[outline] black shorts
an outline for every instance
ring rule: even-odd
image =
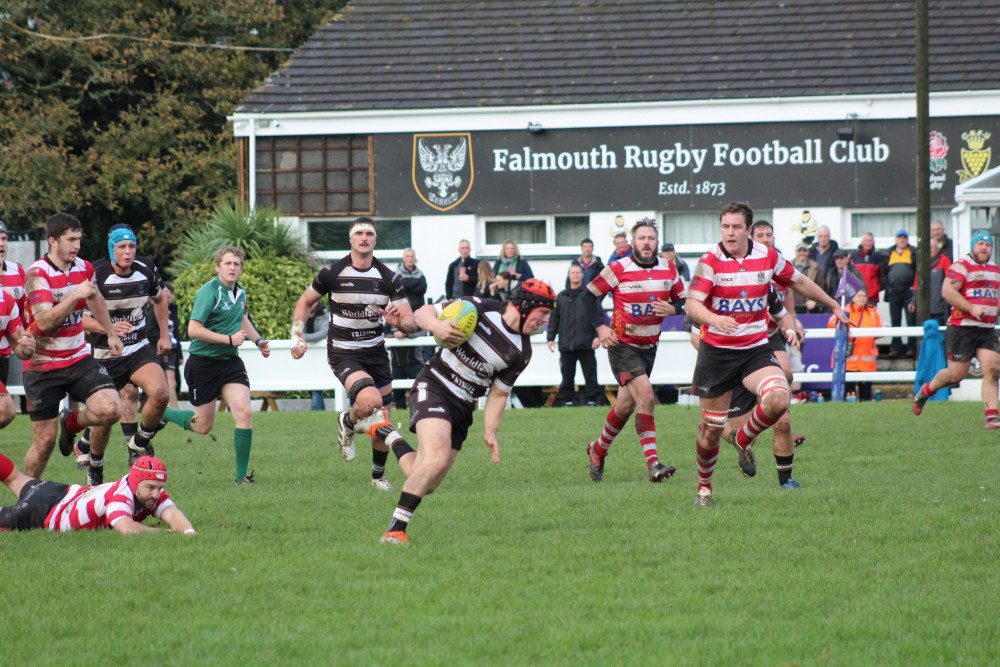
[[[69,489],[69,485],[55,482],[32,479],[22,487],[18,503],[13,506],[4,508],[0,513],[0,528],[21,531],[44,528],[44,522],[49,513],[66,495]]]
[[[30,421],[43,421],[57,417],[60,403],[67,394],[74,400],[84,402],[93,394],[103,389],[116,390],[114,382],[106,369],[88,354],[69,367],[47,371],[25,371],[24,376],[24,388],[29,405]]]
[[[996,331],[993,327],[963,326],[947,325],[946,330],[946,348],[948,360],[960,363],[968,363],[976,356],[977,349],[984,349],[996,353],[1000,353],[1000,344]]]
[[[643,375],[648,377],[652,371],[658,349],[656,346],[649,348],[641,348],[624,344],[620,344],[613,347],[608,348],[608,359],[613,375],[620,386],[625,386],[630,380]]]
[[[769,336],[768,340],[769,346],[772,351],[779,351],[783,352],[786,351],[785,338],[780,329],[773,334]]]
[[[474,404],[461,401],[434,379],[430,372],[420,371],[409,395],[408,406],[410,413],[410,431],[416,434],[416,425],[420,420],[431,418],[445,419],[451,422],[451,448],[460,452],[473,420]]]
[[[130,383],[131,375],[147,364],[154,364],[160,367],[160,359],[149,345],[145,345],[127,356],[113,357],[101,361],[109,373],[119,392],[125,385]]]
[[[220,397],[223,386],[227,384],[241,384],[249,388],[249,379],[243,362],[238,356],[226,359],[217,359],[196,355],[190,355],[184,367],[184,378],[188,386],[190,402],[195,406],[206,404],[214,401]]]
[[[0,357],[0,383],[6,385],[9,377],[10,365],[10,355]]]
[[[755,409],[757,401],[757,397],[749,390],[745,387],[741,381],[733,383],[727,417],[731,419],[737,418],[750,413]]]
[[[716,347],[701,341],[693,377],[694,394],[704,398],[714,398],[734,389],[735,383],[741,383],[745,377],[763,368],[774,367],[781,373],[780,366],[769,345],[761,345],[753,348],[740,350]]]
[[[346,379],[352,374],[359,371],[367,373],[373,380],[377,388],[381,389],[387,385],[391,385],[392,379],[389,356],[383,343],[375,347],[362,350],[346,350],[328,347],[328,362],[338,380],[347,388]]]
[[[177,350],[172,350],[164,355],[159,355],[159,363],[165,372],[175,372],[180,365],[180,352]]]

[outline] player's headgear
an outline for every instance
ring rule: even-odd
[[[133,493],[137,493],[137,489],[140,483],[144,481],[155,481],[166,482],[167,478],[167,472],[164,463],[157,457],[147,455],[138,458],[131,468],[128,475],[128,484]]]
[[[349,237],[351,236],[360,229],[370,231],[377,236],[377,231],[375,223],[371,218],[363,216],[354,220],[349,229]]]
[[[108,239],[108,248],[110,260],[113,264],[115,262],[114,249],[117,244],[126,241],[137,242],[136,234],[128,224],[120,223],[112,226],[109,230]]]
[[[554,309],[556,296],[552,288],[542,280],[532,278],[523,282],[511,292],[509,302],[521,313],[520,325],[522,329],[526,320],[534,309],[539,308]]]
[[[0,233],[6,234],[8,230],[6,225],[1,219],[0,221]]]
[[[975,244],[978,242],[984,241],[993,244],[993,240],[991,236],[988,231],[984,230],[979,230],[972,235],[970,245],[970,253],[974,250]]]

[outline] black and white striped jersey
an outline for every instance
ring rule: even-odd
[[[120,337],[123,347],[122,357],[127,356],[149,343],[146,333],[145,306],[148,300],[158,296],[163,284],[156,266],[150,259],[137,255],[133,261],[131,274],[124,276],[117,275],[109,259],[104,258],[93,263],[96,284],[106,303],[112,322],[127,321],[132,325],[130,333]],[[94,358],[99,360],[112,358],[106,333],[90,334]]]
[[[347,255],[340,260],[320,270],[310,287],[321,296],[328,296],[329,316],[328,347],[349,350],[361,350],[374,348],[383,343],[383,317],[380,310],[391,303],[398,307],[408,303],[401,278],[377,259],[373,258],[371,267],[367,269],[356,269],[351,262],[351,256]]]
[[[506,393],[510,393],[516,380],[529,364],[532,352],[529,336],[511,330],[502,320],[502,313],[506,305],[496,300],[465,297],[477,310],[477,323],[473,332],[464,343],[452,349],[440,348],[426,366],[431,376],[462,401],[472,402],[487,394],[493,384]],[[438,313],[448,305],[450,301],[437,304]]]

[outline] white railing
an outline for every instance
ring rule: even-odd
[[[304,356],[298,360],[291,358],[291,340],[271,340],[271,357],[265,360],[252,343],[246,342],[240,349],[240,355],[246,365],[252,390],[277,392],[309,390],[333,390],[335,394],[335,409],[342,410],[347,404],[346,391],[334,376],[327,362],[327,348],[324,340],[310,344]],[[665,332],[661,335],[657,359],[651,378],[653,385],[690,385],[697,355],[687,332]],[[536,334],[532,339],[533,354],[531,362],[518,381],[518,386],[553,386],[561,382],[558,350],[549,353],[544,334]],[[846,373],[846,380],[891,383],[914,382],[916,371],[878,371],[866,373]],[[850,337],[923,337],[923,327],[876,328],[850,329]],[[829,383],[833,379],[828,364],[822,372],[816,369],[793,374],[795,381],[806,383]],[[425,336],[416,338],[386,339],[386,346],[434,346],[433,337]],[[603,385],[616,384],[605,354],[598,352],[598,382]],[[835,329],[807,329],[806,341],[833,338]],[[392,385],[397,388],[409,388],[413,380],[396,380]],[[23,387],[9,386],[10,394],[23,394]],[[576,384],[583,384],[582,373],[577,369]],[[189,343],[185,341],[182,345],[186,356]]]

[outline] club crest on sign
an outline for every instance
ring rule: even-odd
[[[470,192],[473,180],[473,164],[470,133],[439,133],[435,134],[414,134],[414,140],[412,176],[415,189],[419,197],[431,207],[441,211],[449,210],[462,201]]]

